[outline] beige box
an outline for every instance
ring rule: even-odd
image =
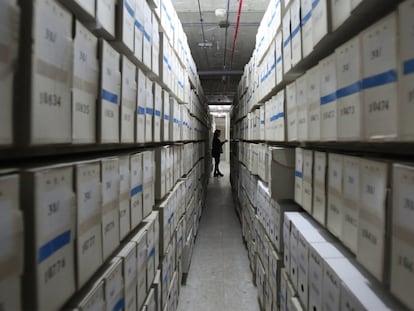
[[[169,132],[170,126],[170,96],[168,91],[166,90],[162,90],[163,96],[162,108],[161,129],[161,141],[166,142],[170,141],[170,136]]]
[[[104,0],[100,1],[96,1],[96,23],[94,22],[89,26],[101,36],[108,40],[112,40],[115,39],[115,28],[116,10],[116,6],[117,0]]]
[[[135,26],[135,20],[136,0],[122,0],[117,2],[116,11],[116,41],[114,44],[118,45],[123,51],[125,54],[130,55],[134,52]]]
[[[146,0],[136,0],[135,13],[135,20],[134,41],[134,56],[138,61],[142,62],[143,60],[143,50],[144,30],[144,17],[143,12],[144,14],[143,8],[145,1]]]
[[[5,54],[0,61],[0,69],[3,73],[0,79],[0,94],[2,94],[2,100],[0,106],[2,112],[0,116],[0,145],[7,145],[13,143],[13,93],[15,69],[13,65],[16,60],[18,50],[19,34],[19,26],[20,14],[19,9],[14,2],[8,1],[3,1],[0,5],[0,23],[2,30],[2,36],[1,40],[3,47],[5,50]]]
[[[269,169],[270,173],[269,178],[269,190],[271,197],[276,200],[285,199],[292,199],[294,195],[294,187],[293,189],[294,181],[294,149],[271,147],[269,155]]]
[[[313,42],[312,23],[313,25],[312,19],[313,21],[312,14],[312,0],[301,0],[301,23],[302,31],[301,29],[302,37],[302,43],[303,57],[307,56],[312,52],[313,48]]]
[[[22,283],[24,296],[23,309],[54,310],[61,308],[68,299],[75,291],[74,245],[75,229],[75,212],[73,186],[73,167],[64,165],[51,166],[31,169],[23,172],[22,179],[22,202],[25,224],[26,245],[31,246],[25,248],[25,276]]]
[[[301,19],[300,15],[301,9],[301,0],[293,0],[290,8],[291,18],[291,29],[292,61],[292,66],[296,66],[302,58],[302,44],[301,23]]]
[[[70,301],[68,305],[71,309],[69,310],[105,310],[105,298],[104,283],[103,278],[99,278],[99,279],[89,286],[80,292],[79,297],[77,294],[75,299]]]
[[[303,184],[302,191],[303,189],[302,198],[302,207],[310,214],[312,214],[313,208],[312,204],[313,202],[313,150],[303,150]]]
[[[102,197],[102,227],[103,255],[103,259],[106,260],[118,246],[120,242],[119,213],[120,184],[119,169],[119,160],[116,156],[111,158],[103,158],[101,161],[101,175]]]
[[[120,106],[121,84],[120,61],[120,54],[113,49],[106,40],[100,40],[100,60],[101,64],[100,83],[100,95],[98,107],[98,125],[99,141],[102,143],[119,143],[119,116]]]
[[[360,191],[361,199],[359,217],[357,260],[373,275],[380,281],[385,281],[385,276],[384,271],[385,265],[386,223],[388,218],[386,206],[389,173],[388,172],[389,167],[387,163],[361,159]]]
[[[353,1],[345,0],[340,0],[336,1],[332,1],[331,4],[331,13],[332,27],[332,31],[334,31],[338,29],[351,15],[351,2]]]
[[[137,79],[138,83],[137,96],[137,113],[136,118],[137,116],[136,123],[136,143],[145,143],[146,117],[146,98],[147,94],[146,87],[146,77],[144,73],[143,73],[141,69],[137,68]]]
[[[153,182],[144,183],[143,186],[143,218],[147,217],[151,212],[153,208],[155,201],[154,186],[154,182],[152,181]]]
[[[296,203],[302,206],[303,181],[303,149],[301,148],[296,148],[295,151],[295,182],[294,199]]]
[[[143,199],[142,194],[143,186],[142,174],[143,170],[142,159],[142,152],[137,154],[131,155],[130,160],[130,179],[131,177],[130,184],[131,185],[130,192],[131,201],[130,206],[131,210],[130,214],[131,224],[131,228],[132,230],[139,225],[143,218]]]
[[[115,257],[110,262],[104,274],[104,286],[106,307],[106,311],[120,310],[124,304],[124,287],[123,272],[122,259]]]
[[[342,226],[342,233],[340,239],[353,253],[357,253],[358,233],[359,214],[360,194],[360,159],[356,157],[344,156],[343,159],[343,211]]]
[[[393,13],[370,27],[362,33],[363,71],[364,122],[365,126],[365,135],[367,139],[396,139],[398,132],[398,108],[399,103],[398,98],[397,73],[398,64],[397,63],[397,14]]]
[[[307,93],[307,83],[306,75],[303,75],[296,80],[296,96],[297,112],[298,134],[298,141],[308,141],[308,116]]]
[[[305,76],[306,78],[307,90],[306,92],[307,96],[307,100],[308,126],[308,141],[319,141],[321,138],[321,123],[320,100],[320,74],[319,65],[316,66],[307,71]]]
[[[72,143],[92,143],[96,142],[96,105],[97,99],[99,70],[97,57],[98,51],[98,39],[91,33],[79,21],[75,21],[75,30],[73,60],[72,112]]]
[[[298,118],[296,96],[296,82],[294,82],[286,86],[286,96],[287,118],[287,133],[288,141],[296,141],[298,138]]]
[[[398,114],[399,138],[403,140],[413,140],[414,136],[414,129],[411,118],[409,116],[414,114],[413,106],[414,96],[413,98],[414,90],[413,86],[414,84],[414,55],[413,34],[410,30],[413,26],[413,19],[411,18],[414,11],[414,4],[410,1],[405,1],[400,5],[398,10],[399,36],[399,55],[400,65],[399,84],[399,92],[398,105],[399,109]]]
[[[152,14],[151,10],[146,1],[143,1],[143,5],[140,10],[143,10],[144,31],[143,46],[143,64],[150,69],[152,68],[152,27],[153,29],[152,22]]]
[[[283,47],[283,73],[285,74],[291,70],[292,66],[292,55],[291,34],[291,13],[290,8],[285,11],[282,22]]]
[[[337,138],[337,97],[336,93],[337,87],[336,59],[335,54],[332,54],[319,62],[320,73],[320,96],[321,136],[321,141],[335,141]]]
[[[343,196],[342,192],[343,186],[343,155],[330,153],[328,156],[328,188],[327,211],[327,221],[326,221],[328,230],[337,237],[340,238],[342,234],[343,205]]]
[[[362,88],[362,61],[361,36],[357,36],[335,50],[336,58],[337,86],[337,132],[339,140],[363,140],[364,136],[363,129],[363,113],[361,108],[363,103]]]
[[[145,108],[146,112],[145,117],[145,141],[146,143],[151,142],[153,142],[153,130],[154,124],[153,126],[154,104],[154,99],[153,88],[154,82],[152,82],[147,76],[146,81],[146,98],[145,102],[146,104]]]
[[[120,143],[133,143],[135,140],[135,114],[137,107],[137,85],[136,81],[137,71],[136,65],[131,62],[124,54],[121,59],[122,59],[122,80],[121,97],[120,120]]]
[[[163,100],[162,95],[162,90],[161,86],[157,83],[154,83],[154,109],[153,130],[153,141],[156,142],[160,142],[161,140],[161,129],[162,109],[162,102]]]
[[[314,178],[313,181],[314,185],[313,190],[314,190],[313,197],[313,210],[312,215],[320,224],[325,225],[326,215],[326,181],[327,160],[326,153],[322,152],[318,152],[314,151],[314,170],[313,174]]]
[[[77,288],[80,288],[88,281],[101,265],[103,261],[102,243],[102,230],[101,226],[102,216],[102,207],[100,175],[100,163],[97,161],[93,162],[82,162],[75,165],[75,185],[77,209],[76,216],[77,231],[76,246],[76,272]]]
[[[131,230],[131,210],[130,206],[131,202],[131,197],[130,193],[131,187],[130,155],[124,155],[119,157],[119,175],[120,185],[119,208],[120,236],[120,240],[123,240]]]
[[[20,276],[10,276],[0,280],[0,304],[4,311],[8,311],[21,310],[21,283]]]
[[[30,16],[33,24],[27,26],[33,29],[29,36],[22,40],[23,48],[27,45],[28,54],[31,73],[27,73],[29,69],[23,70],[21,78],[23,82],[21,88],[26,90],[21,94],[17,94],[17,101],[25,103],[25,113],[22,118],[18,133],[23,143],[35,145],[43,144],[70,143],[72,139],[71,118],[71,98],[70,94],[72,85],[71,75],[72,71],[72,53],[73,49],[72,34],[72,15],[59,4],[54,1],[38,0],[31,7],[33,16]]]
[[[313,47],[317,46],[318,43],[327,35],[330,30],[329,28],[328,15],[328,7],[327,0],[321,0],[317,2],[313,0],[312,9],[312,37]]]
[[[276,59],[276,84],[282,83],[283,79],[283,55],[282,50],[283,52],[283,47],[282,32],[279,30],[276,35],[275,39]]]

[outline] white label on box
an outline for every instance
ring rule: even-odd
[[[101,195],[100,189],[101,185],[98,180],[92,180],[86,182],[80,183],[77,189],[78,201],[78,211],[79,215],[78,218],[80,223],[81,223],[89,218],[99,212],[100,208],[100,199]]]
[[[102,176],[102,196],[104,204],[113,201],[117,199],[119,194],[119,177],[117,171],[118,167],[118,161],[112,162],[110,163],[106,162],[103,169]]]
[[[307,56],[311,53],[313,49],[312,30],[312,0],[301,0],[301,4],[302,16],[301,20],[302,34],[302,41],[303,57]]]
[[[343,171],[344,176],[343,193],[346,198],[354,200],[356,204],[359,202],[360,180],[360,172],[359,159],[355,157],[345,157],[344,160],[344,173]]]
[[[326,153],[319,152],[315,152],[314,155],[315,160],[315,164],[314,175],[315,183],[317,182],[321,184],[324,189],[326,170]]]
[[[329,154],[328,176],[329,188],[331,188],[335,190],[340,193],[342,193],[343,171],[343,156],[338,154]]]
[[[362,207],[368,211],[373,214],[383,223],[385,220],[385,201],[386,197],[387,177],[387,164],[385,163],[363,160],[361,168],[361,197]]]
[[[41,230],[41,235],[42,239],[47,238],[54,234],[67,227],[71,224],[72,206],[73,195],[69,188],[59,188],[44,193],[43,196],[42,212],[41,221],[42,225],[40,226]]]

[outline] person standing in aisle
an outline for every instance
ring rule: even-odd
[[[215,160],[215,162],[214,177],[223,176],[225,176],[220,172],[219,168],[220,158],[220,154],[223,153],[223,147],[222,149],[223,144],[227,142],[227,140],[221,142],[219,138],[221,134],[221,131],[217,129],[214,133],[213,137],[212,146],[212,156]]]

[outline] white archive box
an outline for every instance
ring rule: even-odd
[[[22,49],[27,42],[27,48],[31,72],[28,73],[29,68],[24,68],[22,80],[24,84],[22,86],[26,91],[16,95],[26,104],[26,111],[22,118],[26,119],[19,128],[19,137],[24,144],[41,144],[70,143],[72,138],[71,119],[71,104],[70,93],[72,85],[71,75],[72,71],[72,53],[73,49],[72,34],[72,15],[59,4],[54,1],[38,0],[25,8],[32,10],[29,23],[32,30],[26,36],[22,35]]]
[[[293,148],[284,148],[272,147],[269,151],[269,191],[272,198],[276,200],[288,199],[292,199],[294,196],[295,156],[295,152]]]
[[[98,52],[98,39],[91,33],[77,20],[75,24],[74,51],[73,56],[73,75],[72,98],[72,143],[92,143],[96,142],[96,105],[98,94],[99,67],[97,58]]]
[[[147,2],[143,0],[143,5],[140,10],[143,10],[144,24],[144,28],[143,49],[143,63],[147,68],[151,69],[152,61],[152,27],[153,29],[152,22],[152,12]]]
[[[41,167],[27,170],[22,173],[22,203],[25,222],[25,235],[29,240],[25,241],[29,247],[25,247],[25,276],[22,281],[24,298],[23,309],[49,310],[60,309],[63,305],[74,292],[76,287],[75,282],[74,246],[75,230],[75,200],[73,189],[73,167],[66,165],[54,165],[56,166]]]
[[[119,172],[119,160],[116,156],[111,158],[103,158],[101,161],[101,176],[102,198],[102,230],[103,252],[103,257],[104,261],[110,256],[120,243],[119,202],[120,185]]]
[[[286,90],[286,96],[287,118],[287,133],[288,141],[296,141],[298,138],[298,126],[297,117],[298,119],[297,113],[296,90],[296,82],[292,82],[291,84],[287,85]]]
[[[105,311],[122,310],[124,306],[124,286],[122,261],[120,258],[114,257],[110,262],[107,267],[103,277],[104,281],[104,286],[106,309],[105,307]]]
[[[364,139],[363,128],[363,112],[361,108],[363,107],[362,80],[362,61],[361,38],[359,35],[335,50],[336,58],[337,92],[337,131],[338,139],[343,140],[355,140],[359,141]]]
[[[125,311],[136,311],[137,309],[137,299],[136,284],[132,284],[129,288],[125,290]]]
[[[279,285],[280,271],[282,264],[281,260],[278,255],[276,251],[272,249],[269,253],[270,253],[269,260],[269,274],[268,274],[270,286],[273,293],[277,293],[279,289]],[[278,298],[274,297],[276,301],[275,302],[279,300]]]
[[[337,237],[340,238],[342,234],[343,205],[343,193],[342,195],[343,187],[343,155],[330,153],[328,155],[328,171],[327,176],[328,182],[327,207],[326,226],[331,233]]]
[[[312,37],[313,47],[317,46],[318,43],[328,34],[330,27],[329,22],[330,24],[330,19],[328,15],[328,0],[316,0],[312,2]]]
[[[301,23],[302,31],[301,29],[302,37],[302,45],[303,57],[307,56],[312,52],[313,48],[313,44],[312,21],[313,20],[312,15],[312,5],[313,1],[311,0],[301,0]]]
[[[168,192],[166,188],[166,167],[167,163],[166,159],[167,153],[169,149],[169,146],[163,146],[163,147],[156,148],[154,153],[155,159],[154,158],[155,170],[155,175],[154,179],[155,183],[155,199],[158,200],[162,199],[166,194]]]
[[[413,20],[412,18],[414,10],[414,5],[412,1],[404,1],[399,7],[398,13],[399,19],[399,44],[398,48],[400,60],[399,100],[398,103],[399,109],[398,113],[399,131],[399,138],[403,140],[413,140],[414,136],[414,128],[410,117],[408,117],[414,113],[412,102],[413,104],[414,67],[414,46],[413,33],[409,31],[413,26]]]
[[[154,289],[150,289],[152,290],[149,290],[148,295],[145,301],[143,308],[146,311],[156,311],[156,306],[155,302]],[[174,310],[173,308],[172,310]]]
[[[305,75],[306,79],[307,110],[308,118],[308,141],[319,141],[321,136],[321,127],[320,98],[320,74],[319,65],[316,66],[307,71]]]
[[[65,310],[70,310],[74,311],[83,310],[105,310],[105,298],[104,283],[103,279],[99,279],[91,285],[84,289],[78,294],[77,294],[75,298],[69,302],[68,307],[70,308],[65,308]]]
[[[130,56],[134,53],[135,25],[135,20],[136,0],[121,0],[116,2],[116,31],[115,36],[116,38],[114,44],[116,46],[126,55]]]
[[[285,74],[291,70],[292,66],[292,55],[291,34],[291,17],[290,6],[285,12],[282,22],[283,45],[283,73]]]
[[[298,205],[297,205],[290,200],[284,200],[278,201],[271,199],[270,201],[271,207],[273,210],[272,216],[274,220],[274,237],[272,237],[275,246],[278,253],[283,253],[283,249],[284,245],[283,246],[284,230],[284,213],[291,211],[298,211],[299,209]]]
[[[340,239],[353,253],[357,252],[358,233],[359,215],[360,193],[360,161],[359,157],[343,156],[343,195],[342,233]]]
[[[334,244],[329,242],[330,243],[314,243],[309,245],[309,251],[308,274],[309,277],[308,282],[308,304],[307,306],[308,310],[323,310],[323,284],[325,269],[324,261],[328,259],[340,258],[344,258],[345,254]]]
[[[337,138],[337,97],[336,93],[337,87],[336,58],[335,54],[332,54],[319,62],[320,73],[320,124],[320,129],[321,141],[335,141]]]
[[[266,134],[265,127],[266,129],[265,114],[265,107],[263,106],[261,106],[259,110],[260,116],[260,132],[259,139],[261,140],[265,140],[266,138]]]
[[[265,129],[266,139],[264,140],[271,140],[272,134],[273,133],[272,128],[272,108],[271,101],[267,101],[264,106],[264,114],[266,119],[265,122],[266,131]]]
[[[327,160],[326,153],[314,151],[314,161],[313,184],[313,210],[312,214],[315,220],[317,220],[320,224],[325,225],[326,215],[326,182]]]
[[[303,189],[302,198],[302,207],[310,214],[312,214],[313,208],[313,204],[312,206],[313,200],[313,150],[303,150],[303,184],[302,191]]]
[[[120,155],[119,158],[119,178],[120,182],[119,211],[120,233],[120,240],[123,240],[131,230],[131,206],[130,208],[131,200],[131,195],[130,191],[131,187],[131,180],[130,159],[130,155]]]
[[[141,143],[145,143],[145,135],[146,125],[145,121],[146,115],[146,98],[147,94],[146,89],[146,79],[147,79],[145,75],[141,69],[137,68],[137,81],[138,85],[137,92],[137,111],[136,118],[137,116],[136,123],[136,142]]]
[[[284,248],[283,253],[284,257],[283,260],[285,269],[286,267],[286,272],[289,273],[290,271],[290,264],[291,260],[290,249],[290,242],[291,234],[292,220],[297,219],[303,219],[303,215],[299,212],[295,211],[288,211],[283,214],[283,246]]]
[[[119,253],[116,257],[120,258],[121,260],[123,280],[123,288],[126,293],[131,286],[136,286],[137,280],[137,244],[133,242],[128,242]],[[134,287],[134,292],[136,296],[136,290]]]
[[[139,225],[143,218],[143,196],[142,198],[143,183],[142,174],[143,170],[142,157],[142,153],[138,153],[130,156],[130,179],[131,177],[130,186],[131,186],[130,191],[131,202],[130,206],[131,210],[130,214],[131,224],[131,229],[135,228]]]
[[[135,20],[134,41],[134,56],[138,61],[142,62],[143,60],[143,51],[144,29],[144,12],[142,8],[143,8],[145,0],[134,0],[136,1],[135,12]]]
[[[150,181],[152,182],[144,183],[143,186],[143,218],[147,217],[151,212],[155,203],[155,190],[154,181]]]
[[[283,89],[277,93],[276,98],[275,104],[276,116],[275,130],[276,134],[276,141],[286,141],[285,120],[285,90]]]
[[[143,167],[143,184],[150,183],[148,182],[153,182],[155,178],[154,173],[155,175],[155,171],[154,152],[151,150],[147,151],[142,152]]]
[[[414,170],[412,166],[393,164],[393,189],[392,224],[391,277],[391,292],[410,308],[414,307],[414,301],[412,293],[410,289],[411,284],[414,284],[414,278],[412,272],[412,265],[414,254],[414,246],[412,241],[413,231],[411,223],[413,216],[413,207]]]
[[[364,112],[365,136],[367,140],[378,139],[395,139],[398,134],[398,119],[399,115],[398,110],[398,97],[397,74],[398,63],[397,59],[398,55],[397,50],[397,13],[392,13],[367,29],[362,34],[363,66],[363,80]]]
[[[280,309],[282,311],[286,311],[287,303],[286,299],[287,295],[287,283],[289,282],[287,273],[285,269],[287,268],[283,268],[281,269],[280,278],[280,288],[278,292],[279,297]]]
[[[276,60],[276,85],[282,82],[283,80],[283,51],[283,45],[282,32],[279,30],[276,35],[275,40],[275,46],[276,56],[275,54]]]
[[[97,270],[103,262],[102,241],[102,231],[101,227],[102,217],[102,206],[100,176],[100,165],[99,161],[91,161],[89,162],[80,162],[75,165],[75,185],[77,209],[76,216],[77,231],[76,244],[76,276],[77,288],[81,288]]]
[[[106,40],[100,39],[100,82],[98,110],[98,129],[99,141],[102,143],[119,143],[119,115],[120,107],[121,85],[120,60],[120,54],[113,49]]]
[[[330,9],[332,24],[332,31],[334,31],[338,29],[351,15],[351,2],[353,1],[345,0],[339,0],[335,1],[331,1],[331,5]]]
[[[298,141],[304,141],[308,140],[308,114],[307,91],[307,82],[306,75],[301,75],[296,81],[296,99],[297,111]]]
[[[79,20],[85,22],[92,21],[95,19],[96,7],[95,0],[66,0],[68,1],[64,1],[66,6],[71,9]]]
[[[0,116],[0,145],[7,144],[11,144],[13,141],[13,126],[12,121],[13,117],[13,90],[14,84],[13,82],[16,69],[13,65],[16,60],[18,52],[20,13],[15,1],[3,1],[0,5],[0,23],[2,30],[1,44],[5,50],[5,54],[0,59],[0,69],[3,74],[0,80],[0,92],[2,95],[2,100],[0,106],[2,113]]]
[[[291,16],[291,29],[292,31],[291,36],[292,54],[291,59],[292,57],[292,66],[295,66],[302,58],[302,45],[301,22],[301,18],[300,14],[301,10],[301,0],[293,0],[290,8]]]
[[[162,109],[162,105],[163,97],[162,99],[163,91],[161,87],[158,83],[154,82],[154,110],[153,131],[153,141],[156,142],[160,142],[161,140],[161,129]]]
[[[89,26],[98,34],[103,37],[107,40],[111,40],[115,39],[115,28],[116,10],[116,6],[117,0],[101,0],[96,2],[96,21],[92,22]]]
[[[294,196],[294,200],[297,204],[302,205],[303,182],[303,149],[301,148],[296,148],[295,151],[295,185]]]
[[[157,19],[153,13],[152,16],[152,27],[153,25],[152,32],[152,72],[154,75],[159,76],[160,64],[159,65],[160,59],[160,41],[159,28],[159,24]]]
[[[143,304],[147,293],[146,286],[146,274],[147,242],[147,233],[146,229],[141,229],[132,239],[137,245],[137,304],[138,310]]]
[[[147,76],[146,81],[146,99],[145,101],[146,105],[145,112],[146,110],[145,117],[145,141],[146,143],[151,142],[153,142],[153,126],[154,104],[154,99],[153,88],[154,82],[152,82]]]
[[[137,107],[136,101],[137,99],[137,82],[136,84],[137,70],[136,65],[131,62],[124,54],[121,59],[122,61],[122,75],[121,96],[120,119],[120,143],[133,143],[135,140],[135,115]]]
[[[361,198],[360,203],[359,222],[358,239],[357,260],[373,275],[380,281],[385,281],[386,275],[385,276],[386,259],[385,255],[387,251],[386,244],[386,227],[387,220],[391,211],[387,208],[387,203],[389,179],[389,163],[362,159],[361,158],[360,192]]]

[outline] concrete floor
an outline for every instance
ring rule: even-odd
[[[186,285],[181,288],[178,311],[259,311],[257,296],[257,291],[252,282],[252,275],[249,265],[247,251],[242,241],[240,222],[237,217],[233,203],[229,178],[229,163],[221,163],[220,167],[225,177],[217,178],[211,177],[208,189],[206,206],[203,212]]]

